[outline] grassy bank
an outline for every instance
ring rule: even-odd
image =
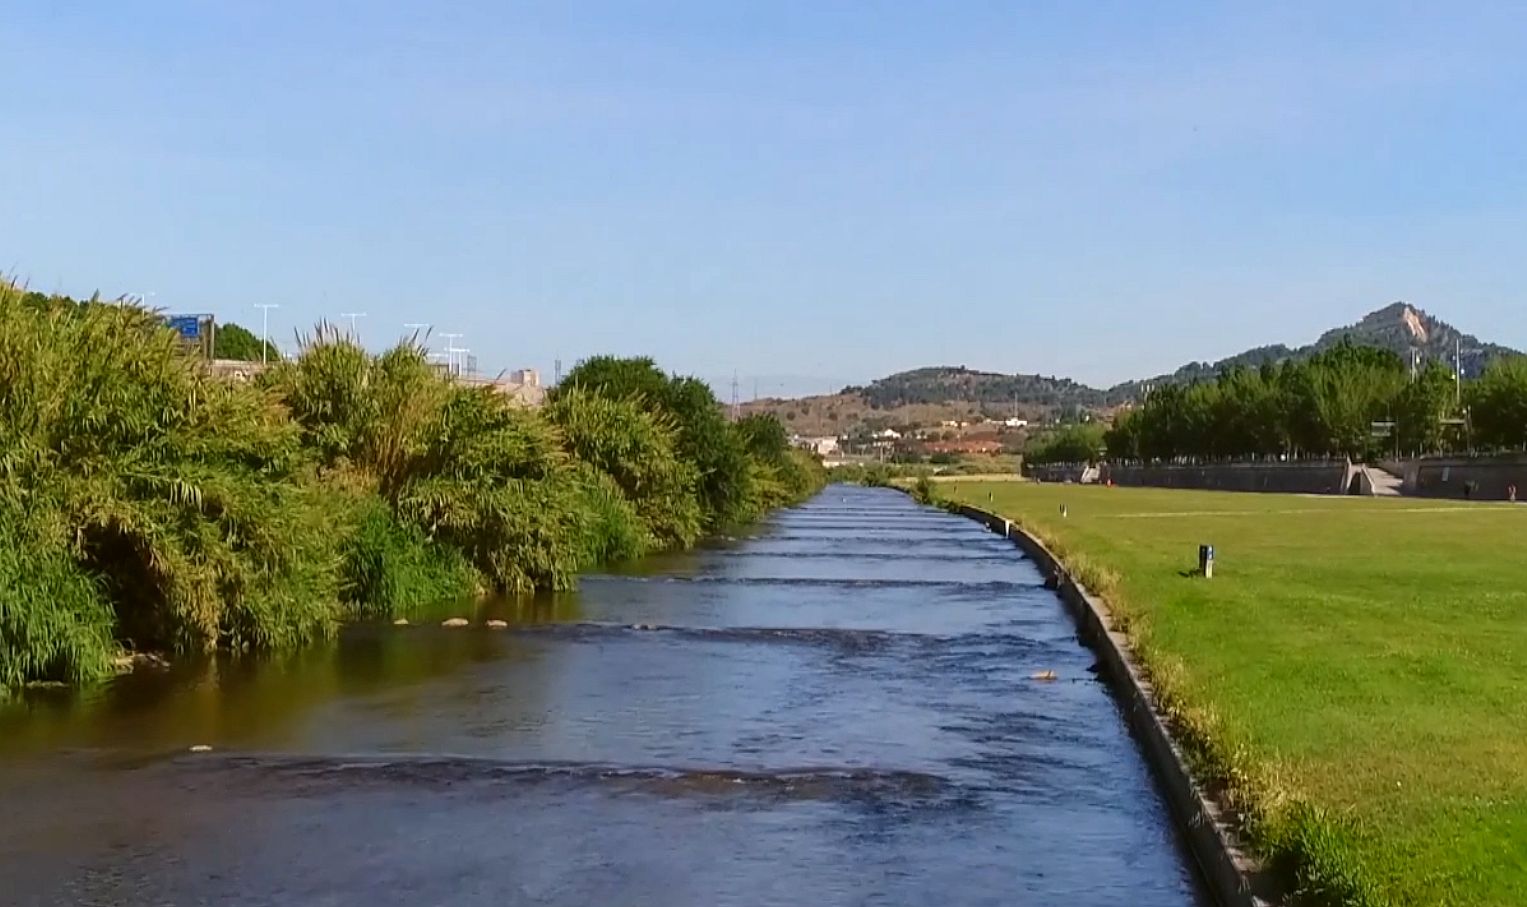
[[[490,389],[458,386],[429,365],[424,350],[408,343],[374,356],[325,327],[306,339],[299,359],[279,364],[252,386],[214,378],[154,314],[136,308],[42,297],[0,283],[0,691],[31,681],[86,682],[108,676],[122,653],[274,649],[324,637],[346,618],[394,616],[447,596],[566,588],[591,566],[678,546],[808,496],[824,482],[819,463],[790,448],[779,424],[762,418],[731,424],[704,383],[665,375],[649,360],[598,359],[578,366],[544,411],[525,410]]]
[[[1296,880],[1305,904],[1515,905],[1527,903],[1527,701],[1527,540],[1527,506],[969,482],[939,485],[939,494],[1009,516],[1037,533],[1115,607],[1202,771],[1227,783],[1258,848]],[[1216,576],[1212,581],[1192,576],[1200,543],[1217,546]]]

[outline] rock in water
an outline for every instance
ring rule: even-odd
[[[194,745],[189,748],[189,751],[193,753],[207,753],[212,751],[212,747],[210,745],[200,744],[198,745]]]
[[[498,630],[507,629],[509,625],[506,621],[494,619],[496,620],[489,620],[485,623],[488,628]]]
[[[469,626],[470,622],[466,619],[457,617],[448,619],[442,622],[442,627],[449,628],[463,628]]]
[[[409,621],[405,618],[397,618],[393,623],[394,626],[409,626]]]
[[[1051,682],[1058,679],[1056,672],[1052,670],[1045,670],[1031,674],[1031,679],[1036,681]]]

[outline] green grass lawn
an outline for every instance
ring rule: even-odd
[[[940,495],[998,512],[1038,532],[1110,600],[1207,771],[1224,776],[1259,822],[1252,831],[1262,851],[1302,862],[1318,902],[1527,906],[1527,506],[1001,483],[970,481],[939,485]],[[1216,576],[1211,580],[1182,575],[1195,569],[1199,544],[1216,546]]]

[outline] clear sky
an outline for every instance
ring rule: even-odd
[[[1401,298],[1485,338],[1527,348],[1527,12],[1521,4],[1048,2],[550,2],[17,1],[0,18],[6,135],[0,143],[0,264],[42,290],[156,293],[151,304],[259,325],[255,302],[278,302],[271,328],[283,340],[322,317],[359,310],[365,342],[379,347],[416,321],[459,332],[488,369],[541,366],[602,352],[653,354],[665,367],[769,393],[817,391],[928,363],[1067,375],[1098,384],[1149,375],[1271,341],[1298,342]]]

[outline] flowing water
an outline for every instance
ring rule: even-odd
[[[286,658],[226,660],[133,674],[90,694],[36,693],[0,712],[0,901],[8,904],[635,905],[1200,905],[1203,898],[1146,768],[1061,605],[1012,545],[966,520],[916,506],[898,492],[835,487],[741,539],[645,562],[626,574],[586,577],[578,594],[479,606],[467,630],[427,623],[351,625],[335,643]],[[490,616],[514,622],[508,631],[482,627]]]

